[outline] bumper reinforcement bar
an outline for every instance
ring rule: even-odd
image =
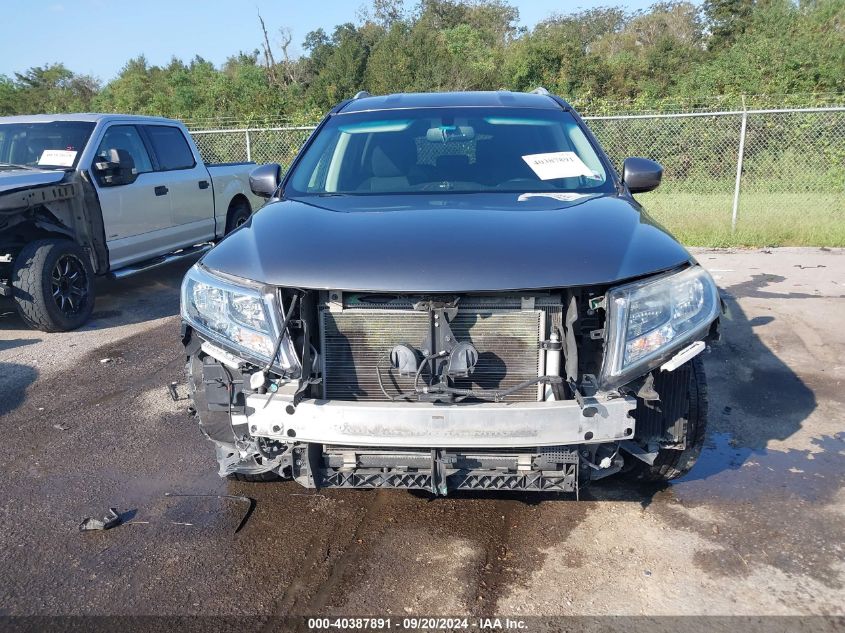
[[[465,404],[370,402],[327,400],[304,400],[293,408],[289,394],[250,394],[246,399],[245,413],[233,415],[233,424],[247,424],[251,435],[287,442],[308,442],[338,445],[381,447],[486,448],[509,448],[601,443],[629,439],[634,435],[635,420],[630,415],[637,405],[634,398],[595,399],[595,414],[587,418],[574,400],[560,401]]]

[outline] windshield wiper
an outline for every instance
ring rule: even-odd
[[[34,170],[36,169],[31,166],[19,164],[9,163],[2,162],[4,163],[0,163],[0,167],[9,167],[17,169]]]

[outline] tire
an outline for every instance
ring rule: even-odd
[[[239,227],[247,221],[251,215],[252,212],[249,203],[244,199],[240,199],[232,202],[227,214],[227,222],[225,234],[227,235],[234,230]]]
[[[682,427],[683,431],[677,439],[684,442],[687,447],[683,450],[660,448],[653,466],[632,457],[633,466],[629,474],[640,481],[663,482],[678,478],[691,470],[700,455],[704,442],[707,423],[708,407],[708,394],[703,362],[700,355],[672,372],[657,372],[655,380],[655,388],[663,402],[673,404],[677,415],[655,414],[653,409],[647,411],[644,401],[638,401],[636,416],[638,426],[645,416],[652,416],[652,423],[656,422],[661,430]]]
[[[15,258],[12,277],[13,295],[20,315],[29,326],[47,332],[60,332],[73,330],[86,323],[92,312],[95,298],[93,270],[88,257],[78,245],[68,239],[45,239],[28,243]]]
[[[266,473],[252,474],[235,473],[228,475],[228,479],[238,481],[254,483],[279,481],[284,479],[274,472],[264,472]]]

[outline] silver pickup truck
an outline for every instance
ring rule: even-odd
[[[32,327],[46,331],[67,331],[85,324],[94,306],[94,276],[107,275],[120,278],[181,258],[195,255],[244,222],[263,201],[250,192],[249,180],[253,163],[206,165],[183,124],[163,118],[106,114],[73,114],[0,117],[0,295],[14,298],[22,318]]]

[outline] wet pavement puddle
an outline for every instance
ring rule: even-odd
[[[755,449],[743,446],[728,433],[711,433],[692,472],[670,484],[672,490],[678,498],[691,502],[739,502],[781,498],[792,496],[812,502],[829,502],[845,483],[845,432],[811,438],[812,450],[788,449]]]

